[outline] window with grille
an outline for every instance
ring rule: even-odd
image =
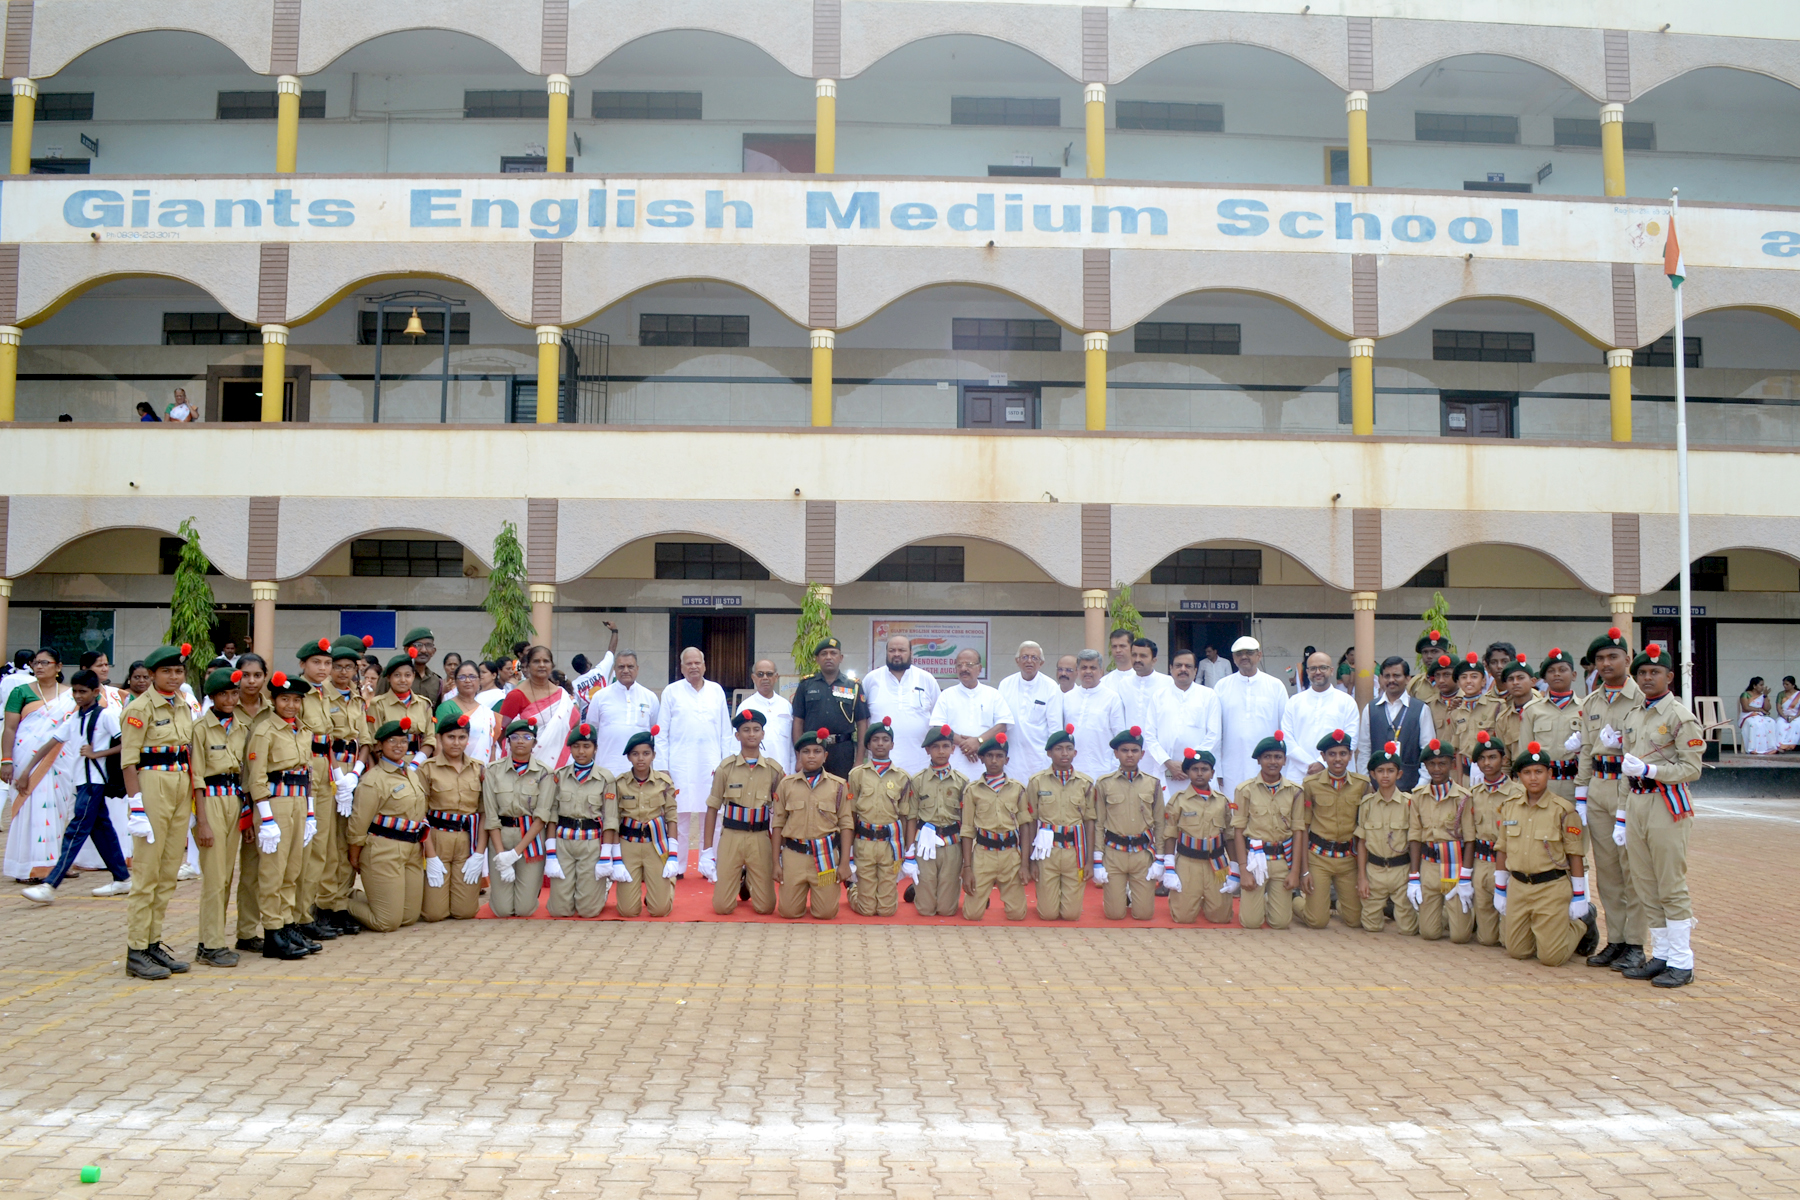
[[[1517,116],[1417,112],[1415,116],[1415,139],[1419,141],[1496,144],[1517,144],[1519,140],[1519,124]]]
[[[1152,584],[1253,586],[1261,583],[1262,551],[1258,549],[1187,548],[1176,552],[1152,568],[1151,579]]]
[[[645,314],[640,314],[639,346],[705,346],[744,347],[748,345],[748,315]]]
[[[1428,563],[1401,586],[1408,587],[1441,589],[1448,586],[1448,555],[1442,555]]]
[[[501,156],[499,172],[505,174],[518,173],[547,173],[547,157],[542,155],[528,156]]]
[[[90,174],[92,159],[65,159],[57,158],[47,159],[31,158],[30,173],[34,175],[85,175]]]
[[[612,120],[700,120],[702,116],[702,92],[620,91],[595,91],[592,95],[592,116],[597,119]]]
[[[1601,124],[1597,119],[1565,118],[1554,118],[1554,144],[1559,147],[1580,147],[1599,148],[1601,144]],[[1655,125],[1651,122],[1629,122],[1623,122],[1623,145],[1625,150],[1655,151]]]
[[[1060,126],[1060,99],[1053,98],[977,97],[953,96],[951,102],[951,124],[957,125],[1000,126]]]
[[[1635,351],[1633,360],[1638,366],[1672,368],[1674,364],[1674,342],[1672,334],[1659,338],[1648,346]],[[1702,366],[1702,338],[1696,336],[1684,338],[1685,367],[1697,369]]]
[[[1510,363],[1534,363],[1534,334],[1480,331],[1433,330],[1433,360]]]
[[[261,345],[260,329],[230,314],[206,312],[202,313],[163,313],[163,344],[167,346],[186,345]]]
[[[720,580],[766,580],[770,578],[767,568],[753,557],[735,546],[724,543],[655,543],[655,578],[660,579]]]
[[[1120,100],[1115,105],[1115,124],[1117,129],[1161,130],[1199,132],[1223,132],[1223,105],[1213,104]]]
[[[1134,348],[1136,353],[1215,355],[1239,355],[1241,343],[1241,326],[1237,324],[1213,323],[1141,322],[1134,328]]]
[[[549,92],[541,90],[464,90],[464,118],[548,118]],[[573,115],[573,95],[567,98]]]
[[[351,542],[352,576],[405,577],[463,577],[463,552],[461,543],[453,541],[395,539],[359,539]]]
[[[36,100],[34,118],[37,122],[52,121],[88,121],[93,119],[94,93],[40,93]],[[0,95],[0,123],[10,123],[13,115],[13,98],[11,94]]]
[[[406,336],[403,332],[412,312],[409,308],[388,308],[383,314],[382,345],[443,345],[444,311],[422,310],[418,314],[426,332],[424,337]],[[451,313],[450,345],[466,345],[470,344],[470,314],[465,312]],[[358,345],[376,345],[376,322],[378,314],[373,310],[359,311]]]
[[[954,350],[976,350],[1060,351],[1061,347],[1061,329],[1057,322],[1048,320],[1022,319],[953,318],[952,337]]]
[[[278,92],[272,91],[222,91],[217,94],[217,120],[275,120],[278,115]],[[325,117],[326,95],[325,91],[302,91],[300,98],[299,116],[303,119],[321,119]]]
[[[1693,561],[1690,565],[1690,591],[1724,592],[1728,590],[1728,556],[1704,556]],[[1662,591],[1679,592],[1680,578],[1678,573],[1664,585]]]
[[[964,583],[964,546],[909,546],[893,552],[867,571],[860,579],[865,582],[939,582]]]

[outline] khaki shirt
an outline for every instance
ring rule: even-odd
[[[1605,683],[1600,684],[1581,701],[1577,717],[1583,736],[1576,782],[1579,786],[1590,784],[1595,778],[1593,760],[1596,756],[1620,758],[1625,749],[1608,749],[1600,746],[1600,731],[1609,725],[1618,733],[1623,734],[1627,714],[1633,709],[1641,707],[1644,697],[1634,680],[1628,679],[1609,702]]]
[[[1305,799],[1300,786],[1283,777],[1273,788],[1258,777],[1239,784],[1233,800],[1232,828],[1244,831],[1246,838],[1261,840],[1266,843],[1266,848],[1279,852],[1281,844],[1306,825]]]
[[[1434,735],[1442,745],[1454,746],[1453,724],[1449,702],[1432,687],[1431,693],[1425,704],[1433,723]]]
[[[1525,791],[1523,785],[1509,776],[1504,776],[1498,785],[1491,786],[1484,780],[1470,789],[1472,795],[1474,823],[1474,838],[1497,845],[1500,837],[1499,812],[1502,805],[1509,799],[1524,799]]]
[[[289,725],[278,717],[259,726],[249,737],[242,783],[245,792],[253,802],[269,799],[270,791],[267,777],[271,773],[306,771],[310,777],[311,765],[310,735],[297,725]]]
[[[408,739],[408,750],[435,749],[436,733],[433,707],[415,690],[404,705],[390,692],[379,695],[366,705],[364,743],[372,743],[374,733],[386,722],[410,717],[411,723]]]
[[[367,725],[367,704],[359,690],[354,687],[347,693],[339,691],[336,686],[328,682],[325,687],[324,696],[331,725],[330,736],[335,740],[360,744],[370,739],[372,728]]]
[[[753,764],[739,754],[728,755],[715,771],[712,788],[706,805],[711,811],[731,804],[752,810],[772,805],[776,789],[785,775],[778,762],[766,753]]]
[[[1484,730],[1494,733],[1499,718],[1501,702],[1491,693],[1471,699],[1459,698],[1461,702],[1449,715],[1454,747],[1466,758],[1473,759],[1478,734]],[[1508,753],[1512,752],[1511,744],[1507,743]]]
[[[134,767],[139,764],[141,751],[145,749],[189,749],[191,755],[195,724],[185,699],[180,692],[165,698],[153,687],[127,704],[121,715],[121,767]]]
[[[329,758],[329,740],[332,728],[330,702],[320,687],[328,689],[332,686],[328,678],[323,685],[315,684],[301,699],[301,707],[298,719],[299,726],[310,738],[319,740],[323,743],[319,757]]]
[[[1472,795],[1466,787],[1454,782],[1447,782],[1442,800],[1434,797],[1432,785],[1427,781],[1410,793],[1412,814],[1409,829],[1409,840],[1422,843],[1467,842],[1475,837],[1475,808]]]
[[[1108,832],[1128,838],[1146,834],[1159,837],[1163,820],[1164,802],[1159,781],[1141,769],[1128,779],[1120,769],[1102,776],[1094,784],[1094,809],[1101,838]]]
[[[231,718],[228,725],[216,710],[208,710],[196,725],[191,743],[190,756],[193,774],[193,786],[197,790],[206,786],[205,781],[209,776],[224,775],[241,776],[250,731],[247,723]]]
[[[370,825],[378,816],[395,817],[413,821],[425,820],[428,801],[420,772],[392,763],[378,755],[375,764],[364,772],[357,786],[352,813],[345,831],[349,845],[362,846],[368,842]]]
[[[872,763],[866,761],[850,769],[846,782],[850,795],[854,818],[869,826],[883,826],[898,823],[904,814],[910,794],[911,780],[904,771],[891,766],[884,774],[878,774]]]
[[[1521,709],[1515,707],[1510,699],[1502,700],[1496,712],[1496,734],[1507,748],[1508,756],[1514,758],[1523,753],[1530,742],[1537,741],[1542,751],[1553,760],[1561,760],[1572,756],[1562,748],[1573,725],[1559,722],[1560,712],[1534,694]]]
[[[522,836],[527,826],[525,818],[535,817],[546,821],[554,812],[556,781],[552,772],[533,758],[523,774],[516,772],[510,758],[488,766],[483,773],[482,792],[483,819],[490,826],[497,826],[503,817],[516,818]]]
[[[264,724],[276,719],[269,697],[265,691],[256,694],[256,698],[260,701],[259,706],[253,712],[248,709],[240,693],[240,702],[234,713],[234,721],[246,724],[247,736],[252,735]]]
[[[480,764],[466,757],[460,767],[452,765],[439,754],[427,761],[418,772],[429,810],[467,815],[482,812],[483,771]]]
[[[1409,853],[1410,829],[1412,819],[1410,794],[1396,788],[1392,799],[1384,798],[1378,790],[1371,790],[1361,803],[1355,836],[1363,841],[1369,855],[1384,858],[1406,857]]]
[[[1536,803],[1523,796],[1509,798],[1500,808],[1501,837],[1496,849],[1506,856],[1506,868],[1512,875],[1534,874],[1557,869],[1569,870],[1569,857],[1585,854],[1584,826],[1572,801],[1547,790]]]
[[[1421,703],[1428,703],[1438,695],[1436,687],[1431,681],[1430,676],[1431,672],[1422,667],[1412,675],[1405,690]],[[1429,658],[1429,664],[1436,664],[1436,655]]]
[[[1326,841],[1345,843],[1353,839],[1361,798],[1369,791],[1371,786],[1367,777],[1350,771],[1340,780],[1334,781],[1326,770],[1306,777],[1301,787],[1306,809],[1306,824],[1311,833]]]
[[[1656,767],[1655,783],[1672,785],[1690,782],[1699,778],[1704,741],[1698,720],[1675,693],[1671,692],[1656,700],[1639,704],[1625,715],[1623,750]]]
[[[854,814],[846,781],[828,772],[821,772],[813,785],[802,772],[786,776],[777,787],[771,814],[771,831],[777,837],[806,841],[835,836],[854,829]]]
[[[1038,822],[1044,825],[1066,827],[1096,820],[1096,805],[1094,797],[1094,781],[1080,772],[1073,770],[1067,783],[1060,782],[1052,768],[1034,774],[1026,786],[1029,801]]]
[[[677,788],[672,778],[664,772],[653,769],[647,779],[641,781],[628,769],[624,775],[616,777],[617,813],[620,820],[629,820],[648,825],[660,817],[665,820],[670,837],[675,838],[678,822]]]
[[[976,829],[995,834],[1014,832],[1034,819],[1031,804],[1023,784],[1006,777],[996,787],[989,784],[984,777],[969,783],[965,791],[963,801],[965,820],[961,833],[962,838],[972,838]]]
[[[1223,792],[1211,791],[1204,795],[1197,793],[1190,783],[1166,803],[1164,837],[1172,839],[1178,834],[1185,834],[1194,839],[1209,841],[1220,839],[1230,827],[1231,810],[1229,802]]]
[[[953,767],[947,766],[941,778],[935,768],[929,766],[912,776],[908,811],[902,815],[940,828],[960,823],[963,817],[963,798],[970,781]]]
[[[429,668],[427,664],[419,663],[415,660],[413,667],[414,674],[413,694],[422,695],[433,708],[442,701],[443,677]],[[377,688],[377,699],[391,694],[388,678],[384,676]]]
[[[596,762],[585,782],[575,779],[575,765],[570,763],[555,771],[554,817],[564,821],[586,820],[600,822],[603,830],[616,831],[619,825],[619,809],[616,777]],[[555,819],[548,824],[555,825]]]

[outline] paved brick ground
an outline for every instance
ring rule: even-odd
[[[1349,932],[970,929],[475,922],[341,940],[302,965],[262,961],[148,985],[122,976],[123,902],[69,897],[41,911],[0,887],[0,1196],[153,1195],[157,1197],[520,1196],[1069,1197],[1282,1196],[1640,1197],[1790,1195],[1800,1188],[1800,1008],[1800,801],[1705,801],[1693,847],[1700,984],[1669,994],[1576,965],[1550,971],[1492,950]],[[182,884],[171,923],[181,949],[193,947],[198,883]],[[98,1187],[76,1182],[87,1163],[104,1168]]]

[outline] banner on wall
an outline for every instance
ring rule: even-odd
[[[65,680],[72,675],[83,653],[93,651],[103,652],[110,662],[114,656],[114,630],[115,614],[113,610],[44,609],[39,616],[41,621],[39,646],[54,649],[64,665]],[[118,682],[123,683],[122,673]]]
[[[913,664],[943,682],[956,680],[955,657],[961,649],[971,648],[980,653],[982,660],[981,681],[989,680],[988,659],[989,622],[983,619],[920,620],[916,619],[872,618],[871,623],[869,670],[882,669],[886,661],[885,646],[888,639],[896,634],[908,637],[912,650]]]

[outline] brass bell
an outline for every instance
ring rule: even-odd
[[[427,334],[419,315],[417,308],[413,307],[402,335],[414,338],[421,338]]]

